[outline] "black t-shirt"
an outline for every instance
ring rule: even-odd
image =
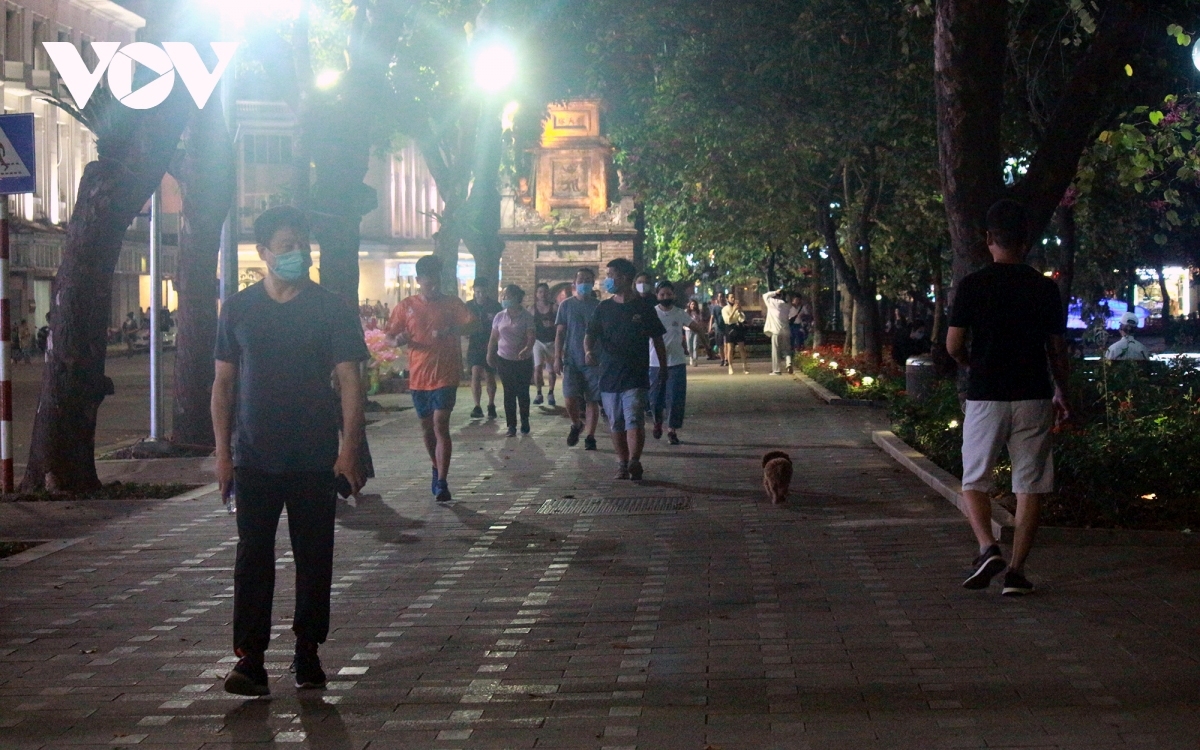
[[[340,401],[332,385],[332,372],[339,363],[363,361],[369,358],[357,312],[337,296],[315,284],[307,284],[294,299],[282,304],[272,300],[261,281],[232,297],[222,308],[214,358],[238,365],[234,466],[272,473],[331,471],[337,457],[341,410]]]
[[[535,303],[530,310],[534,315],[535,319],[535,336],[537,341],[548,344],[554,342],[557,330],[556,326],[557,310],[554,304],[550,306],[548,312],[544,313],[540,312]]]
[[[466,303],[466,307],[479,325],[475,332],[468,337],[468,343],[469,351],[486,352],[491,335],[493,319],[503,309],[499,302],[494,300],[487,300],[484,304],[474,299]]]
[[[1011,401],[1049,399],[1054,394],[1046,346],[1047,336],[1066,332],[1060,298],[1057,285],[1028,265],[994,263],[962,279],[957,290],[949,325],[970,330],[970,365],[967,399],[984,401]]]
[[[621,304],[610,298],[599,303],[589,322],[588,333],[595,341],[594,346],[600,369],[600,391],[607,393],[617,393],[634,389],[645,389],[649,387],[649,340],[666,332],[652,304],[644,298],[633,295],[629,301]]]

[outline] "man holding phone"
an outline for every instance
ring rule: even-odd
[[[307,223],[303,212],[291,207],[276,207],[262,214],[254,224],[258,253],[269,271],[265,279],[230,298],[222,307],[216,345],[212,413],[216,443],[216,471],[223,497],[229,497],[236,482],[238,542],[234,576],[234,649],[239,660],[224,682],[226,692],[257,697],[270,693],[263,657],[270,643],[275,575],[275,536],[280,515],[285,506],[296,568],[295,657],[292,666],[297,688],[323,688],[327,680],[316,651],[328,635],[337,485],[356,493],[364,483],[357,466],[364,421],[358,363],[369,358],[356,309],[309,279],[311,262]]]

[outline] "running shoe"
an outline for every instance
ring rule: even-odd
[[[489,404],[487,411],[487,417],[489,420],[493,420],[497,418],[497,412],[496,408],[494,404]]]
[[[668,438],[668,443],[671,445],[680,445],[680,440],[675,432],[669,432],[667,436]]]
[[[506,437],[515,437],[517,433],[517,429],[514,425],[507,428]]]
[[[436,500],[443,503],[450,502],[452,497],[446,480],[439,480],[438,485],[438,491],[436,494]]]
[[[555,397],[553,392],[548,394],[547,400],[547,404],[552,407],[556,407],[556,402]]]
[[[652,432],[653,438],[657,440],[661,438],[663,433],[663,428],[661,423],[655,423]]]
[[[621,462],[618,467],[618,471],[615,477],[618,480],[626,480],[630,478],[629,464]]]
[[[567,437],[566,443],[569,447],[573,447],[578,444],[580,434],[582,433],[583,428],[583,424],[573,424],[571,427]]]
[[[295,654],[290,670],[295,676],[294,680],[296,689],[322,689],[326,687],[326,675],[322,668],[316,645],[312,645],[297,643]]]
[[[629,473],[629,478],[634,481],[640,481],[643,476],[643,468],[640,461],[630,461],[628,469]]]
[[[438,487],[438,471],[436,465],[432,469],[431,494],[436,496]]]
[[[484,413],[482,409],[478,404],[473,409],[470,414],[470,419],[481,419],[484,417]]]
[[[597,451],[597,442],[594,436],[587,436],[584,442],[585,446],[585,450],[590,451]]]
[[[998,545],[993,544],[985,552],[975,559],[973,566],[975,570],[962,584],[964,588],[975,590],[987,589],[992,578],[1007,567]]]
[[[270,694],[268,676],[264,666],[262,657],[242,656],[226,677],[224,683],[224,690],[228,693],[244,696],[264,696]]]
[[[532,401],[533,405],[543,405],[544,401],[542,393],[539,392],[536,396]]]
[[[1005,575],[1003,584],[1002,595],[1007,596],[1019,596],[1029,594],[1034,591],[1034,585],[1020,572],[1009,570]]]
[[[530,423],[526,420],[522,420],[520,427],[520,432],[523,434],[530,434]]]

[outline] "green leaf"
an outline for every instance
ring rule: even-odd
[[[1127,76],[1132,77],[1133,75],[1133,69],[1130,64],[1126,64],[1124,67]]]
[[[1153,111],[1149,113],[1149,119],[1152,125],[1156,126],[1163,120],[1164,116],[1161,111]]]
[[[1159,233],[1159,234],[1154,235],[1154,239],[1155,243],[1161,246],[1166,245],[1168,241],[1168,237],[1164,234]]]
[[[1177,24],[1170,24],[1167,28],[1167,34],[1171,36],[1177,36],[1184,32],[1181,26]]]

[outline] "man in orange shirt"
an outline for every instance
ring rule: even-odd
[[[452,499],[447,480],[452,451],[449,420],[454,407],[462,369],[460,339],[473,318],[464,303],[456,296],[443,294],[440,289],[443,264],[440,258],[431,255],[420,258],[416,265],[416,277],[421,292],[399,302],[391,313],[387,332],[397,343],[408,347],[410,387],[415,409],[422,425],[424,441],[433,466],[431,491],[439,502],[448,502]]]

